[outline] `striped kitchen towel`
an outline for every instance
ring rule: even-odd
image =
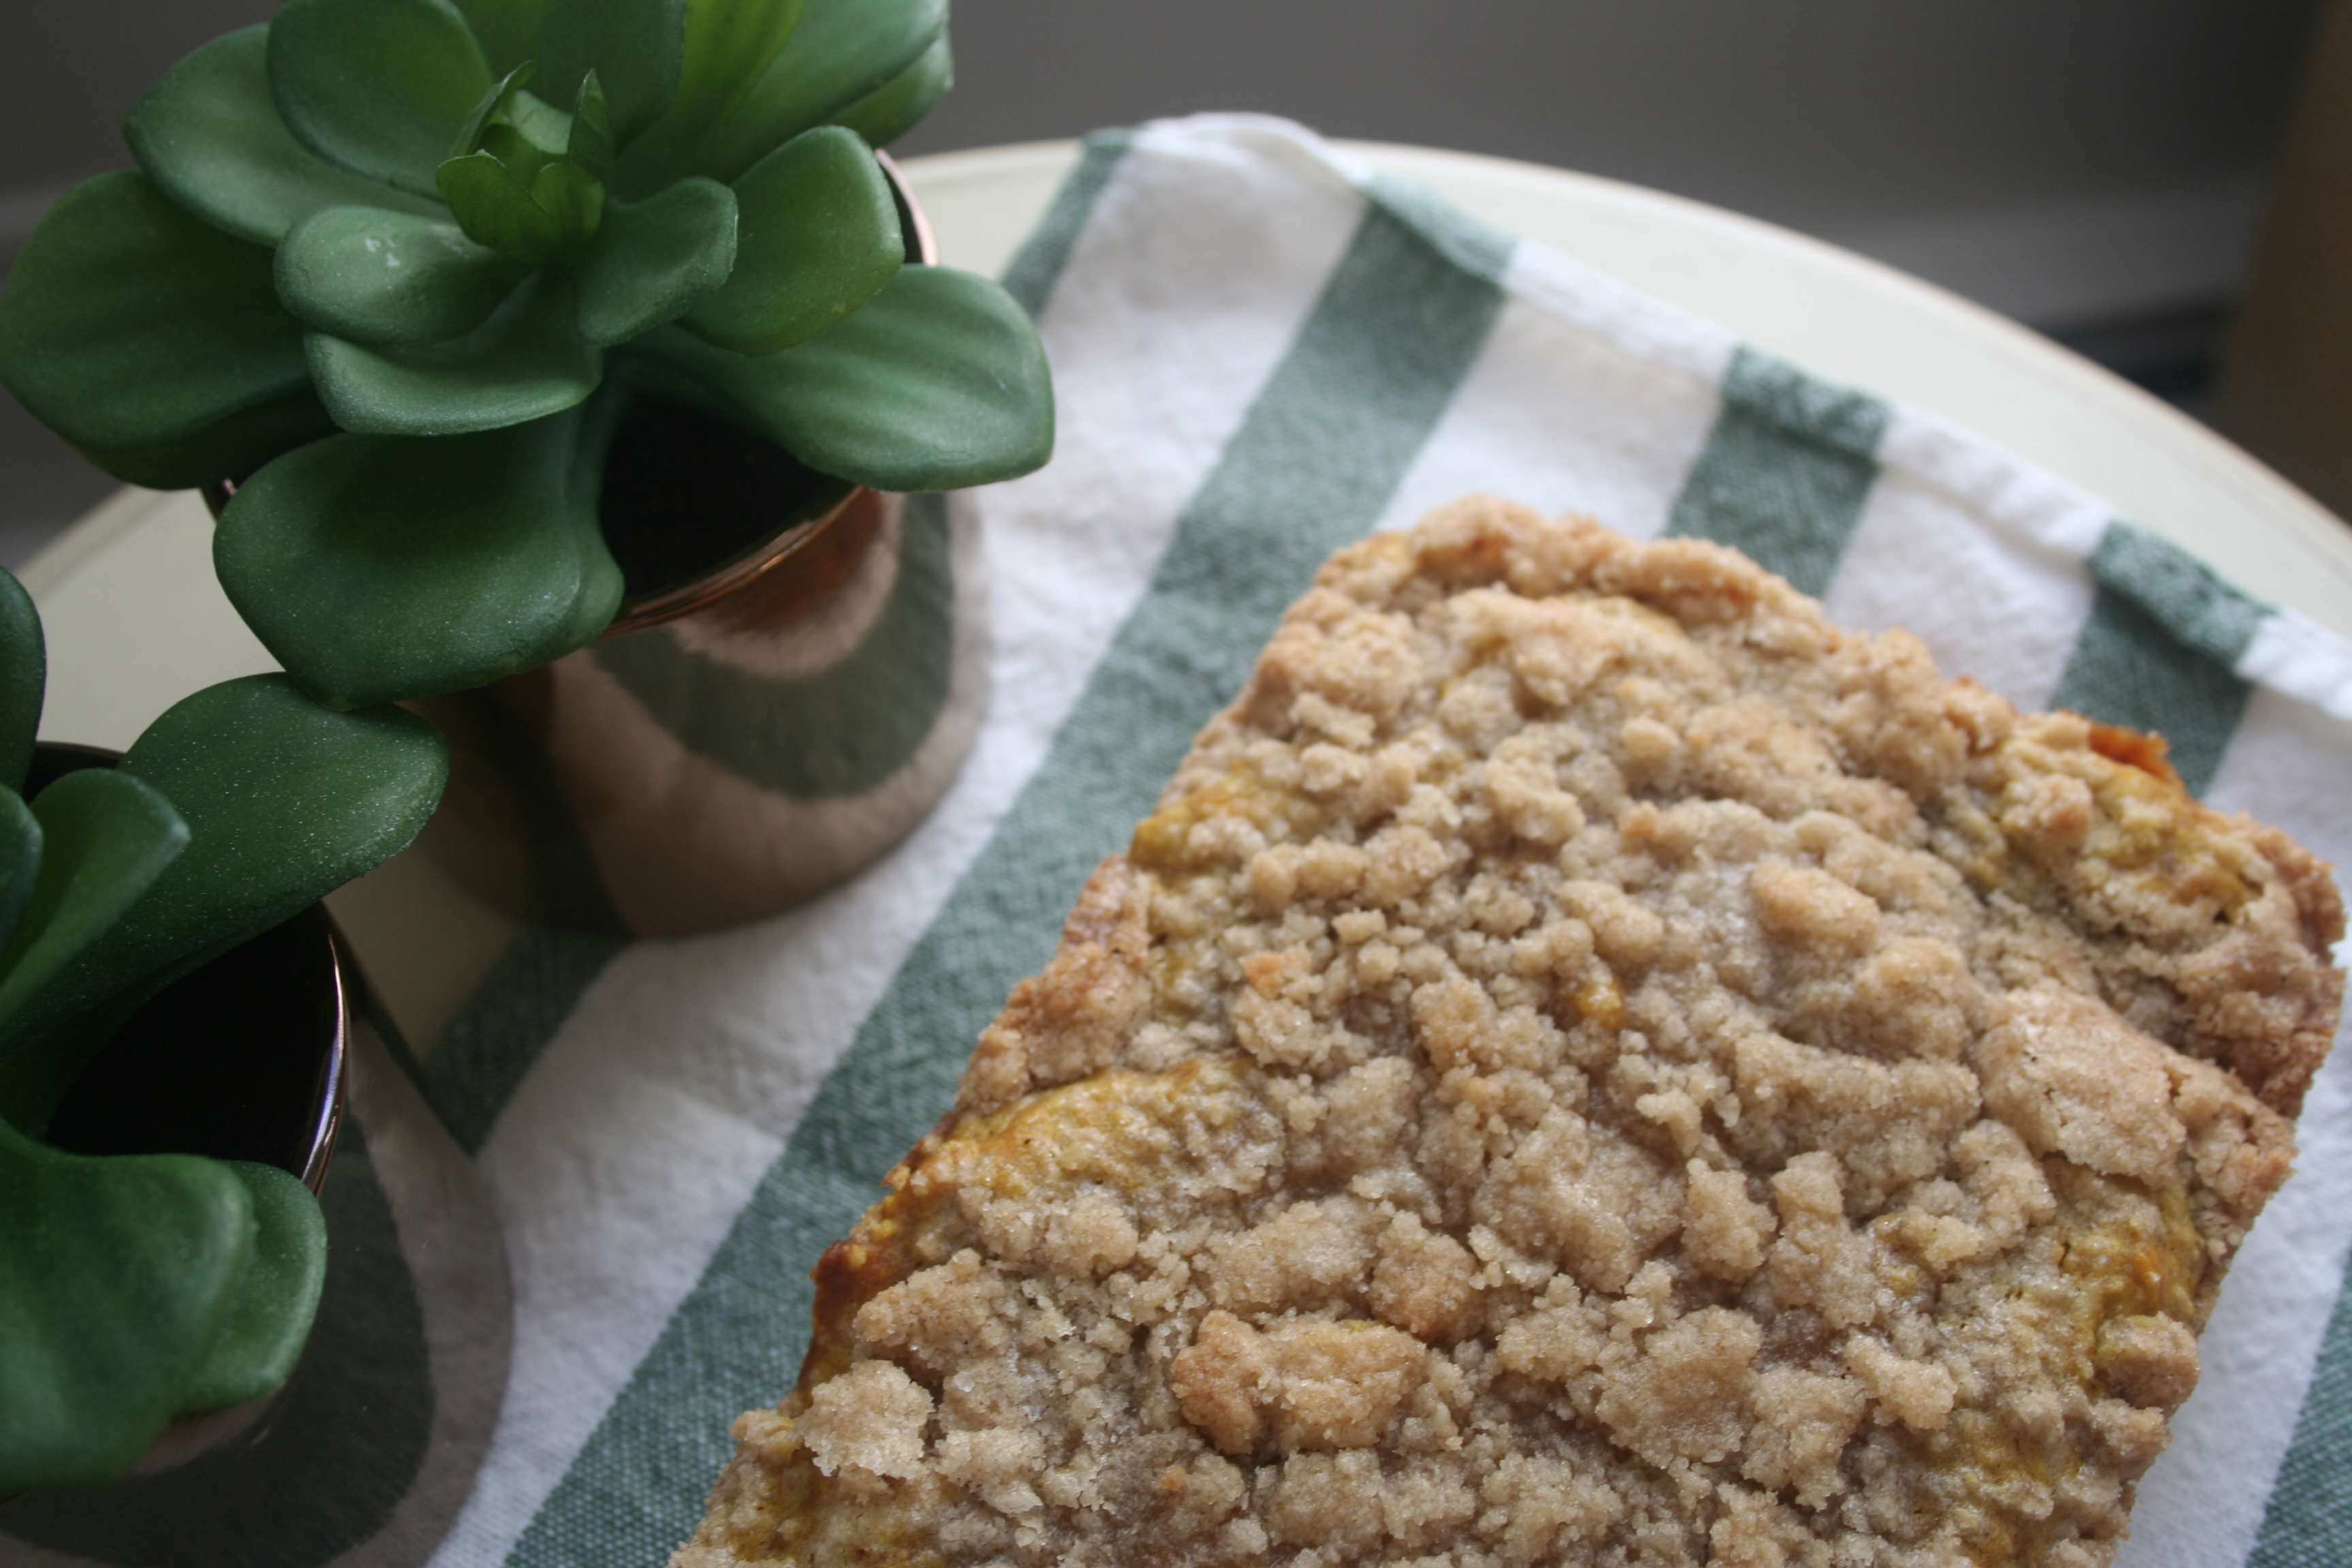
[[[1332,548],[1476,488],[1642,534],[1692,533],[1738,545],[1859,627],[1911,626],[1940,658],[2029,708],[2060,704],[2168,734],[2182,773],[2210,800],[2278,823],[2341,865],[2352,856],[2352,655],[2310,624],[2261,604],[2084,494],[1926,415],[1821,381],[1559,257],[1481,226],[1277,121],[1218,117],[1096,137],[1009,279],[1040,320],[1057,378],[1062,437],[1048,468],[957,502],[980,509],[992,578],[996,703],[971,763],[940,809],[898,854],[818,902],[758,926],[691,941],[632,944],[537,932],[519,944],[436,1055],[442,1103],[493,1184],[508,1230],[520,1310],[511,1390],[491,1457],[439,1564],[644,1568],[687,1534],[729,1449],[728,1421],[790,1384],[807,1333],[810,1265],[877,1194],[877,1179],[945,1108],[971,1043],[1016,980],[1040,967],[1087,870],[1124,842],[1200,725],[1236,690],[1279,613]],[[2352,1562],[2352,1318],[2337,1307],[2352,1221],[2352,1061],[2338,1057],[2309,1095],[2301,1168],[2244,1250],[2206,1341],[2206,1380],[2149,1482],[2125,1561],[2142,1568]]]

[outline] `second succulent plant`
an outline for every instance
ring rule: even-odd
[[[90,1062],[139,1008],[172,983],[291,916],[407,844],[432,811],[446,776],[445,749],[428,724],[394,708],[341,714],[320,708],[280,675],[254,676],[202,689],[159,716],[115,766],[69,772],[41,787],[32,774],[46,666],[39,621],[16,579],[0,570],[0,1493],[108,1479],[131,1464],[171,1418],[256,1399],[284,1383],[308,1339],[324,1276],[327,1239],[320,1209],[299,1180],[275,1166],[167,1152],[92,1156],[51,1146],[52,1119]]]

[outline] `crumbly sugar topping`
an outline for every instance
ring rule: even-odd
[[[677,1563],[1166,1564],[2090,1565],[2110,1561],[2139,1477],[2199,1375],[2195,1341],[2227,1262],[2291,1160],[2291,1116],[2334,1031],[2342,978],[2326,962],[2343,920],[2326,869],[2278,834],[2198,806],[2145,741],[2063,713],[2032,717],[1936,669],[1914,637],[1843,635],[1809,601],[1730,552],[1692,541],[1645,543],[1477,498],[1339,553],[1285,619],[1243,696],[1202,733],[1153,815],[1087,884],[1055,958],[982,1037],[954,1110],[890,1177],[892,1193],[820,1267],[817,1332],[797,1392],[736,1424],[740,1449]]]

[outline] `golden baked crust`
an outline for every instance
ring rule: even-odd
[[[2027,718],[1969,682],[1943,680],[1914,637],[1843,635],[1804,597],[1731,552],[1696,542],[1638,542],[1475,498],[1338,554],[1283,622],[1243,696],[1206,729],[1130,847],[1090,879],[1054,959],[982,1037],[953,1110],[888,1178],[891,1193],[819,1266],[815,1335],[796,1392],[735,1425],[740,1446],[677,1568],[747,1563],[2094,1564],[2110,1559],[2139,1476],[2199,1373],[2195,1342],[2228,1260],[2291,1161],[2291,1119],[2336,1027],[2341,910],[2326,868],[2278,834],[2200,806],[2145,740],[2063,713]]]

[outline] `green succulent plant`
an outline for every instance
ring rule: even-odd
[[[326,1240],[318,1205],[299,1180],[272,1166],[176,1154],[82,1156],[42,1142],[53,1112],[99,1049],[147,1001],[170,984],[294,914],[407,843],[437,802],[446,766],[441,742],[425,721],[393,708],[341,713],[320,707],[283,676],[253,677],[210,687],[173,706],[112,766],[69,772],[25,799],[45,676],[40,624],[16,580],[0,570],[0,1493],[104,1479],[125,1469],[173,1416],[237,1404],[279,1386],[305,1343],[323,1279]]]
[[[823,477],[897,491],[958,488],[1026,473],[1051,450],[1051,386],[1034,328],[992,282],[943,267],[906,267],[900,217],[871,151],[915,122],[950,83],[945,0],[289,0],[270,23],[218,38],[173,68],[130,114],[124,131],[139,168],[96,177],[62,198],[30,236],[0,304],[0,377],[29,409],[111,474],[157,489],[238,480],[216,532],[215,566],[229,597],[272,654],[322,701],[350,708],[465,688],[554,658],[597,636],[623,600],[624,580],[597,523],[600,474],[620,409],[634,395],[684,401],[773,441]]]

